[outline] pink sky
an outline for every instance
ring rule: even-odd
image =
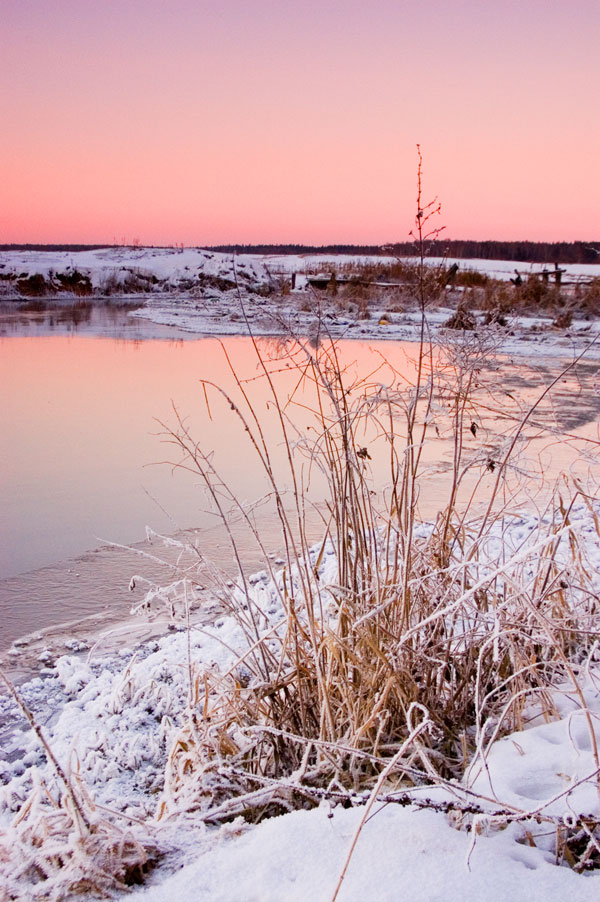
[[[0,140],[0,242],[114,242],[209,244],[232,242],[375,243],[406,239],[414,214],[417,141],[423,148],[426,194],[440,196],[447,237],[549,240],[600,238],[600,0],[428,0],[337,0],[101,0],[0,0],[1,135]]]

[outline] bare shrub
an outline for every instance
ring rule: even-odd
[[[443,324],[445,328],[467,331],[472,331],[476,329],[477,325],[477,321],[474,315],[463,301],[458,306],[454,314]]]
[[[29,297],[43,297],[54,294],[55,290],[50,279],[47,280],[42,274],[37,273],[29,276],[22,277],[17,280],[17,290],[21,295]]]
[[[579,283],[575,286],[573,304],[578,313],[582,314],[587,317],[600,315],[600,277],[597,277],[584,284]]]

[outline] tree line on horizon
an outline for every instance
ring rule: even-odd
[[[507,241],[485,240],[439,240],[429,245],[428,255],[467,259],[513,260],[517,262],[551,264],[600,264],[600,242],[588,241],[560,242]],[[292,244],[237,244],[202,246],[207,250],[224,253],[271,254],[287,255],[312,253],[378,255],[391,255],[401,257],[418,256],[418,249],[413,241],[378,245],[340,244],[318,245]],[[73,252],[122,247],[124,245],[90,244],[16,244],[0,244],[0,251],[52,251]]]
[[[528,263],[543,263],[600,264],[600,241],[553,242],[474,240],[439,240],[428,245],[428,256],[470,259],[511,260]],[[401,257],[419,256],[419,251],[413,240],[380,245],[333,244],[318,246],[295,244],[267,245],[234,244],[230,245],[217,245],[206,248],[212,251],[228,253],[287,254],[324,253],[374,255],[391,255]]]

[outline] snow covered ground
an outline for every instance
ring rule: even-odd
[[[344,268],[354,264],[395,262],[396,257],[332,254],[274,255],[240,254],[234,255],[197,248],[155,248],[117,247],[73,252],[65,251],[0,251],[0,272],[5,282],[12,276],[21,278],[38,273],[47,278],[74,270],[90,277],[94,289],[100,290],[108,284],[116,286],[126,284],[129,277],[135,275],[148,281],[153,291],[162,291],[180,287],[180,283],[189,281],[202,275],[234,280],[236,273],[240,283],[264,284],[271,278],[298,273],[298,286],[304,286],[306,273],[327,272],[328,267]],[[507,280],[513,277],[516,269],[525,277],[528,273],[537,273],[549,268],[542,264],[529,264],[512,261],[431,257],[426,262],[433,266],[457,264],[462,271],[469,270],[485,273],[496,279]],[[562,267],[565,282],[600,276],[600,265],[585,265],[569,264]],[[415,258],[407,258],[407,262],[415,262]]]
[[[452,267],[455,263],[461,271],[474,271],[484,273],[495,279],[507,281],[514,277],[516,269],[524,278],[530,273],[534,274],[548,270],[552,271],[553,267],[546,264],[528,263],[513,261],[431,256],[427,258],[427,265]],[[364,262],[381,263],[382,257],[350,255],[322,254],[307,254],[303,255],[276,255],[263,257],[266,264],[275,271],[302,273],[308,271],[326,270],[328,265],[341,266],[355,262]],[[565,270],[563,277],[565,281],[575,281],[579,278],[588,278],[600,275],[600,265],[567,264],[560,267]],[[415,257],[406,259],[415,263]],[[397,258],[388,258],[393,261]]]
[[[338,897],[341,902],[395,902],[406,899],[427,902],[472,902],[530,902],[534,899],[553,902],[570,897],[581,902],[596,900],[600,881],[595,877],[582,877],[565,868],[556,868],[550,857],[522,842],[522,831],[512,826],[479,838],[473,851],[471,835],[451,827],[446,816],[432,811],[403,808],[392,804],[381,805],[363,830]],[[312,811],[299,811],[266,821],[236,837],[234,830],[224,831],[222,836],[202,838],[186,850],[189,863],[163,883],[133,894],[149,902],[169,902],[173,899],[216,902],[331,902],[363,809],[334,809],[325,806]]]
[[[53,251],[0,251],[0,270],[6,282],[11,274],[22,278],[39,273],[48,279],[59,273],[77,272],[89,277],[95,291],[126,289],[132,279],[139,281],[134,290],[159,291],[185,289],[186,283],[201,275],[210,278],[234,279],[233,258],[229,255],[197,249],[117,247],[97,250],[73,252]],[[259,285],[268,279],[267,271],[260,257],[246,255],[235,257],[239,283],[250,282]]]
[[[335,255],[230,255],[195,248],[117,248],[78,252],[26,251],[0,252],[0,298],[15,298],[17,280],[39,274],[52,282],[57,291],[56,300],[73,298],[58,280],[58,273],[70,279],[75,271],[89,280],[95,298],[133,298],[143,305],[130,315],[194,334],[213,335],[255,334],[269,336],[291,329],[297,334],[311,334],[318,330],[315,300],[307,290],[306,273],[327,272],[332,265],[342,268],[356,262],[382,262],[382,258]],[[551,313],[538,316],[510,316],[506,328],[498,331],[498,338],[507,354],[546,355],[568,357],[584,349],[600,332],[600,321],[576,318],[568,329],[554,327]],[[381,339],[411,341],[418,335],[419,313],[404,304],[398,307],[383,298],[370,304],[370,319],[360,319],[354,304],[339,305],[324,303],[320,313],[320,329],[335,338]],[[507,281],[517,268],[522,274],[539,271],[544,267],[508,261],[456,260],[461,270],[473,269]],[[457,298],[449,298],[428,312],[429,328],[436,334],[452,314]],[[600,276],[600,266],[567,265],[564,280]],[[297,273],[296,289],[286,294],[278,290],[291,273]],[[600,342],[589,350],[589,356],[600,357]],[[442,262],[441,258],[430,258],[432,266]],[[484,316],[476,314],[482,329]]]
[[[336,339],[416,341],[419,335],[420,315],[416,310],[389,313],[386,306],[371,305],[371,319],[364,321],[349,311],[325,310],[319,321],[312,307],[305,308],[294,296],[284,304],[250,296],[243,299],[243,312],[237,294],[231,293],[225,297],[215,298],[209,303],[192,298],[170,299],[158,296],[150,296],[143,307],[132,312],[132,316],[148,319],[163,326],[177,327],[183,331],[203,335],[234,335],[247,333],[246,321],[255,336],[277,335],[289,329],[296,335],[326,334]],[[484,314],[478,314],[482,333],[495,343],[503,354],[520,356],[529,355],[568,358],[580,353],[589,346],[588,359],[600,359],[600,342],[593,343],[600,333],[600,320],[574,319],[569,329],[555,327],[551,315],[527,316],[520,315],[508,316],[506,328],[483,326]],[[443,326],[454,313],[454,308],[441,306],[427,311],[428,328],[434,340],[443,339]]]
[[[91,797],[96,817],[108,817],[123,837],[130,835],[161,850],[161,862],[132,896],[150,902],[169,902],[174,899],[224,902],[331,901],[354,841],[358,837],[338,898],[350,902],[361,900],[495,900],[596,900],[600,891],[600,869],[577,875],[564,860],[556,864],[557,828],[567,830],[580,814],[600,818],[597,742],[600,738],[600,673],[595,644],[588,658],[571,665],[580,688],[568,680],[551,691],[554,715],[542,717],[536,700],[529,701],[525,728],[490,743],[485,754],[474,755],[462,781],[409,788],[389,780],[370,810],[365,805],[369,796],[355,795],[356,807],[346,808],[324,798],[317,808],[295,811],[250,827],[239,818],[220,827],[207,826],[199,809],[185,810],[163,778],[172,745],[184,746],[180,731],[185,716],[191,663],[196,673],[226,673],[247,650],[247,641],[234,618],[222,615],[213,625],[189,631],[181,625],[157,639],[103,658],[64,657],[20,690],[66,773]],[[34,733],[22,724],[5,738],[0,797],[0,853],[3,863],[0,891],[8,899],[58,898],[63,870],[53,871],[49,880],[31,883],[32,863],[42,858],[34,837],[44,835],[66,861],[77,849],[58,834],[58,813],[49,801],[58,783]],[[594,513],[582,505],[572,511],[571,528],[586,556],[596,594],[600,589],[600,543]],[[541,523],[525,514],[490,544],[491,554],[508,547],[535,554]],[[252,579],[252,591],[266,614],[260,633],[267,634],[284,621],[280,596],[264,572]],[[337,570],[330,546],[319,566],[322,581],[331,583]],[[2,719],[19,724],[19,714],[12,700],[1,699]],[[567,560],[569,542],[565,533],[556,557]],[[397,804],[408,789],[413,804]]]
[[[358,263],[392,264],[397,258],[381,256],[329,254],[273,255],[243,254],[229,254],[197,248],[167,248],[115,247],[74,252],[64,251],[0,251],[0,270],[5,280],[10,274],[21,277],[38,273],[46,277],[74,270],[89,276],[95,289],[101,289],[106,282],[115,279],[116,284],[126,282],[128,275],[137,274],[148,279],[155,278],[154,291],[178,287],[179,283],[201,275],[235,279],[234,267],[241,284],[252,281],[259,284],[279,274],[327,272],[327,266],[342,267]],[[543,264],[530,264],[514,261],[429,257],[426,262],[432,266],[457,264],[462,271],[469,270],[485,273],[497,279],[507,280],[513,277],[516,268],[523,276],[550,268]],[[564,281],[600,276],[600,265],[564,264]],[[407,262],[415,262],[415,258],[407,258]],[[303,285],[305,280],[299,279],[298,285]]]

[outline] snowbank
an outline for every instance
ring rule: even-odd
[[[370,303],[370,319],[361,319],[351,303],[341,310],[329,302],[324,306],[318,323],[314,301],[307,302],[306,273],[350,266],[357,263],[396,261],[392,258],[351,255],[232,255],[194,248],[132,248],[120,247],[78,252],[30,251],[0,251],[0,295],[15,298],[18,279],[39,275],[53,283],[57,299],[70,297],[67,287],[75,273],[88,280],[95,298],[133,297],[144,304],[130,315],[199,335],[246,335],[250,329],[257,336],[279,335],[290,330],[299,335],[326,333],[335,338],[415,341],[419,334],[420,314],[409,309],[389,310],[385,298]],[[497,340],[506,354],[568,357],[580,352],[600,333],[600,321],[575,317],[569,329],[553,327],[553,315],[509,316],[506,328],[497,329]],[[504,281],[514,276],[515,268],[524,275],[541,271],[545,267],[509,261],[428,259],[430,265],[457,263],[461,270],[473,269]],[[428,311],[428,327],[437,335],[454,311],[442,301],[439,308]],[[566,265],[564,281],[600,276],[600,265]],[[287,294],[282,288],[293,272],[296,276],[296,288]],[[588,355],[600,358],[600,343],[594,344]],[[480,312],[477,323],[488,335],[490,330],[483,326],[484,315]]]
[[[177,899],[238,901],[331,900],[365,810],[366,796],[356,795],[357,808],[345,809],[326,799],[313,810],[299,810],[249,827],[240,818],[219,828],[208,826],[194,809],[155,820],[156,814],[170,813],[165,768],[188,702],[190,662],[198,673],[226,673],[248,649],[247,640],[235,619],[222,615],[211,625],[186,631],[183,627],[114,657],[89,661],[73,656],[63,657],[43,676],[22,687],[22,694],[46,732],[56,757],[119,827],[152,839],[165,859],[134,894],[152,902]],[[394,900],[402,898],[432,900],[562,900],[569,894],[581,901],[598,898],[600,871],[580,876],[566,866],[556,867],[556,823],[570,825],[580,813],[600,818],[596,743],[600,738],[600,668],[594,650],[588,660],[573,665],[580,688],[570,681],[552,691],[555,716],[543,719],[534,700],[527,706],[526,728],[498,740],[472,761],[462,781],[432,787],[389,783],[362,830],[339,895],[341,900]],[[37,810],[41,819],[48,799],[34,789],[44,784],[51,795],[57,781],[33,732],[21,727],[15,705],[2,698],[0,710],[10,729],[5,731],[0,798],[0,831],[4,841],[5,871],[0,883],[10,898],[44,898],[44,882],[29,885],[23,876],[36,854],[27,843],[27,821]],[[491,559],[503,549],[535,548],[540,520],[523,515],[489,542]],[[264,572],[253,579],[251,592],[266,613],[259,626],[262,635],[273,634],[283,622],[280,594]],[[599,588],[600,546],[593,514],[584,506],[572,511],[571,522]],[[319,564],[322,580],[333,581],[336,563],[330,546]],[[566,534],[556,555],[568,554]],[[456,806],[450,817],[443,806]],[[407,806],[407,788],[414,802]]]

